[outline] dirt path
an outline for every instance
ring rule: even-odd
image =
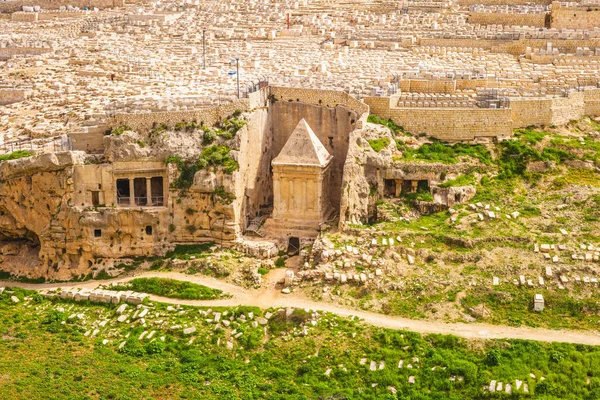
[[[296,293],[282,294],[276,284],[283,277],[284,269],[278,269],[270,272],[266,277],[264,286],[260,289],[246,289],[211,277],[188,275],[177,272],[161,272],[149,271],[132,276],[106,280],[53,284],[29,284],[14,282],[0,282],[0,286],[13,286],[31,289],[53,289],[61,287],[95,288],[99,285],[115,282],[125,282],[138,277],[155,277],[170,278],[200,284],[223,291],[233,296],[229,299],[215,300],[183,300],[150,295],[152,300],[173,304],[200,306],[236,306],[240,305],[255,306],[262,308],[277,307],[288,307],[303,308],[334,313],[341,316],[355,316],[362,319],[367,323],[376,326],[394,329],[403,329],[423,333],[450,334],[465,338],[496,339],[522,339],[549,342],[563,342],[593,345],[600,345],[600,333],[595,331],[554,330],[537,328],[500,326],[481,323],[446,323],[438,321],[416,320],[352,309],[332,304],[314,301]]]

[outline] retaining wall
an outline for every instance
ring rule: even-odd
[[[485,12],[470,12],[469,15],[468,22],[472,24],[489,25],[520,26],[545,27],[546,21],[546,13],[525,13],[521,14],[511,13]]]
[[[513,129],[525,127],[532,125],[560,125],[587,116],[600,116],[600,89],[592,89],[581,92],[573,92],[566,97],[544,98],[512,98],[508,109],[489,109],[396,107],[398,96],[384,97],[368,97],[363,100],[370,106],[370,113],[385,119],[391,119],[397,124],[413,134],[424,133],[446,141],[475,141],[482,138],[507,137],[511,135]]]

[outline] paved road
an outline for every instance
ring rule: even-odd
[[[290,307],[303,308],[334,313],[341,316],[357,316],[367,323],[376,326],[394,329],[403,329],[423,333],[450,334],[465,338],[494,339],[523,339],[550,342],[565,342],[592,345],[600,345],[600,333],[595,331],[552,330],[540,328],[512,327],[479,323],[447,323],[439,321],[416,320],[352,309],[333,304],[313,301],[300,294],[283,294],[273,286],[283,277],[284,270],[273,270],[267,276],[266,287],[259,289],[246,289],[211,277],[188,275],[176,272],[160,272],[150,271],[131,276],[110,280],[52,284],[29,284],[14,282],[0,282],[0,286],[14,286],[31,289],[51,289],[62,287],[94,288],[101,284],[107,284],[113,282],[125,282],[138,277],[159,277],[176,279],[200,284],[223,291],[233,296],[231,298],[218,300],[186,300],[167,298],[154,295],[149,296],[152,300],[175,304],[199,306],[234,306],[243,305],[263,308],[276,307]]]

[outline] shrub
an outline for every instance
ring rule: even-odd
[[[28,157],[35,155],[33,152],[24,150],[19,150],[11,153],[7,155],[0,155],[0,161],[4,161],[17,159],[21,158]]]
[[[284,267],[285,265],[285,258],[281,257],[279,257],[275,262],[275,266],[278,267]]]
[[[498,366],[500,363],[501,356],[499,351],[497,349],[493,349],[489,351],[488,351],[485,357],[484,362],[487,366]]]
[[[389,138],[385,137],[383,138],[376,139],[370,140],[368,140],[369,144],[374,151],[379,152],[388,146],[390,142]]]
[[[112,135],[121,135],[126,131],[131,131],[132,129],[132,128],[126,125],[121,125],[117,127],[112,129],[111,132]]]
[[[216,145],[203,149],[200,156],[195,164],[196,169],[204,169],[210,166],[223,166],[225,173],[230,174],[239,169],[239,165],[229,154],[232,149],[228,147],[220,145]]]
[[[188,162],[183,160],[178,156],[169,156],[165,162],[165,164],[176,164],[180,172],[180,176],[172,184],[173,187],[181,189],[189,189],[193,183],[194,176],[198,169],[195,163]]]
[[[161,354],[165,350],[166,346],[164,342],[160,340],[156,340],[154,341],[146,344],[145,347],[145,352],[149,355]]]
[[[385,120],[380,118],[375,115],[372,114],[368,116],[367,121],[371,123],[374,123],[386,126],[389,129],[394,133],[405,133],[403,127],[397,125],[390,119]]]
[[[215,188],[214,193],[219,203],[227,205],[231,204],[236,198],[236,197],[233,193],[227,192],[223,186],[219,186]]]
[[[217,137],[217,133],[215,131],[210,128],[203,127],[204,133],[202,143],[202,145],[206,146],[211,144],[215,141]]]

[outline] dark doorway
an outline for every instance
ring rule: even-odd
[[[152,227],[153,226],[146,226],[145,229],[146,235],[152,235],[153,230]]]
[[[164,177],[151,177],[151,203],[155,206],[164,206],[163,188],[164,190]]]
[[[93,206],[98,206],[100,203],[100,198],[99,196],[100,192],[98,191],[93,191],[91,192],[92,202]]]
[[[428,180],[419,180],[418,183],[417,188],[417,192],[422,193],[429,192],[429,185]]]
[[[130,205],[130,197],[131,193],[130,192],[129,179],[117,179],[116,183],[117,195],[117,204],[122,205]]]
[[[288,255],[296,255],[299,253],[300,247],[300,239],[297,237],[291,237],[289,238],[288,247]]]
[[[408,180],[404,180],[402,183],[402,192],[407,193],[413,193],[412,181]]]
[[[396,195],[396,181],[393,179],[385,179],[384,182],[384,195],[387,197],[395,197]]]
[[[134,181],[135,204],[141,206],[147,205],[147,193],[146,178],[135,178]]]

